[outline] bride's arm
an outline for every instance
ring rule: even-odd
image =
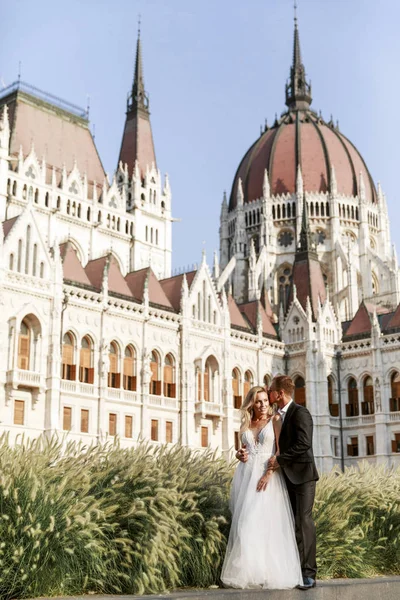
[[[276,451],[275,456],[279,455],[279,438],[282,426],[282,418],[277,414],[272,417],[275,440]],[[267,470],[258,482],[257,487],[257,491],[263,491],[266,489],[269,480],[273,473],[275,469],[267,466]]]

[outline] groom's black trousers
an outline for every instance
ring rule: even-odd
[[[314,501],[316,486],[316,481],[311,481],[297,485],[290,482],[287,476],[284,474],[290,500],[295,520],[295,527],[296,539],[299,551],[302,572],[303,576],[315,578],[317,570],[316,561],[316,538],[315,525],[312,516],[312,510]]]

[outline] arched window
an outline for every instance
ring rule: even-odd
[[[113,341],[110,343],[109,352],[109,362],[108,383],[108,387],[116,388],[120,388],[121,385],[120,374],[118,367],[119,365],[119,349],[117,343]]]
[[[364,398],[361,404],[361,409],[362,415],[370,415],[374,414],[374,396],[373,381],[370,376],[365,376],[363,383],[363,394]]]
[[[137,382],[135,372],[135,351],[132,346],[128,345],[125,349],[124,356],[123,381],[123,389],[131,391],[136,391],[137,387]]]
[[[295,385],[294,396],[295,403],[304,406],[306,406],[306,391],[304,378],[300,376],[299,376],[294,381]]]
[[[243,393],[245,399],[249,391],[253,385],[253,376],[250,370],[247,370],[244,375],[244,386]]]
[[[12,195],[15,197],[17,193],[17,182],[15,181],[13,182],[12,191]]]
[[[56,205],[58,210],[60,210],[61,206],[61,199],[59,195],[57,198],[57,201]]]
[[[93,347],[91,339],[87,336],[82,338],[80,352],[79,375],[79,381],[85,383],[94,384],[94,369],[92,366],[92,355]]]
[[[48,207],[49,205],[49,194],[50,193],[46,192],[45,197],[45,206]]]
[[[354,378],[350,378],[348,384],[348,404],[346,404],[346,417],[358,416],[359,414],[358,393],[357,384]]]
[[[173,357],[170,353],[165,357],[163,373],[164,389],[164,396],[172,398],[176,397],[175,371],[175,362]]]
[[[268,389],[270,386],[271,379],[270,377],[267,373],[263,378],[263,385],[267,387]]]
[[[233,404],[235,409],[240,409],[242,402],[240,374],[239,370],[236,367],[232,372],[232,382],[233,400]]]
[[[18,246],[17,265],[17,271],[20,272],[21,272],[22,264],[22,239],[21,239],[19,240],[18,241]]]
[[[372,271],[371,275],[372,281],[372,291],[373,295],[375,295],[379,293],[379,288],[378,279],[375,273]]]
[[[26,237],[25,256],[25,274],[28,274],[29,270],[30,249],[30,242],[31,228],[29,224],[27,227]]]
[[[333,387],[333,381],[330,375],[327,379],[328,395],[328,400],[330,416],[337,417],[339,416],[339,404],[334,402]]]
[[[40,278],[44,278],[45,274],[45,269],[44,264],[42,261],[40,264]]]
[[[91,211],[90,207],[88,207],[87,212],[87,221],[90,221],[91,215]]]
[[[148,227],[146,224],[145,231],[145,240],[147,243],[148,239]]]
[[[206,361],[205,365],[203,390],[204,394],[204,400],[207,402],[215,402],[218,398],[218,393],[217,389],[218,383],[218,364],[214,356],[209,356]]]
[[[150,394],[157,395],[161,395],[161,389],[160,366],[160,358],[158,353],[154,349],[151,354],[150,364],[151,372],[150,390]]]
[[[29,370],[30,364],[30,355],[31,335],[31,331],[29,326],[27,322],[23,320],[20,327],[18,342],[18,369]]]
[[[34,197],[34,201],[37,205],[39,201],[39,193],[38,189],[36,189]]]
[[[291,280],[292,278],[291,269],[289,266],[285,266],[279,271],[278,276],[279,302],[279,305],[282,304],[285,313],[288,307]]]
[[[395,411],[400,411],[400,372],[394,372],[391,376],[391,389],[390,408],[391,413]]]
[[[13,270],[14,266],[14,255],[12,252],[9,257],[9,270]]]
[[[66,210],[67,214],[70,214],[71,204],[70,199],[69,201],[68,199],[67,204]]]
[[[74,363],[74,339],[73,335],[69,331],[63,336],[62,355],[62,378],[68,380],[76,381],[76,366]]]

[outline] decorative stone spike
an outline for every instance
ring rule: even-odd
[[[337,184],[335,170],[335,169],[332,163],[331,165],[330,180],[330,192],[332,196],[336,196],[337,194]]]
[[[264,199],[270,198],[270,185],[268,173],[267,169],[264,170],[263,187],[263,195]]]
[[[364,172],[360,171],[359,180],[359,197],[361,202],[365,202],[366,200],[366,194],[364,178],[363,173]]]
[[[243,206],[244,201],[244,197],[242,184],[242,180],[240,177],[238,181],[237,196],[237,206]]]
[[[297,169],[296,184],[296,193],[297,195],[302,197],[303,195],[303,180],[302,173],[300,165],[299,164]]]

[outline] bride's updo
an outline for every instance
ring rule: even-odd
[[[241,422],[240,433],[242,433],[246,430],[250,428],[251,421],[254,413],[253,408],[256,401],[257,395],[260,393],[268,393],[264,387],[260,386],[255,386],[250,389],[245,398],[240,409],[241,415]],[[274,404],[273,406],[269,405],[268,410],[268,415],[273,415],[276,411],[276,405]]]

